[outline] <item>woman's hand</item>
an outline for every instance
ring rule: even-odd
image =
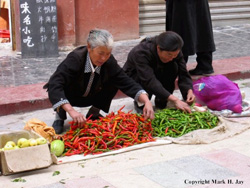
[[[178,100],[174,102],[176,108],[181,110],[185,112],[191,113],[191,109],[189,105],[187,103],[180,100]]]
[[[178,109],[179,109],[185,112],[191,113],[191,109],[189,105],[185,102],[182,101],[173,95],[171,95],[168,97],[168,101],[172,101],[174,104],[177,110]]]
[[[85,116],[82,114],[78,112],[68,103],[67,104],[63,104],[62,107],[70,116],[73,120],[76,123],[81,127],[85,124],[86,120]]]
[[[81,127],[85,124],[86,120],[85,116],[82,114],[74,110],[68,112],[71,117],[75,123]]]
[[[188,103],[186,104],[192,105],[194,103],[195,99],[195,95],[193,94],[193,90],[189,89],[191,90],[188,90],[187,98],[186,102]]]
[[[144,103],[143,114],[145,119],[151,118],[149,119],[154,119],[154,112],[152,104],[148,97],[148,95],[144,93],[142,93],[139,97],[138,101],[139,100],[142,103]]]
[[[154,119],[154,112],[152,104],[150,101],[149,101],[145,103],[143,110],[143,114],[145,119],[146,119],[150,118],[148,119]]]

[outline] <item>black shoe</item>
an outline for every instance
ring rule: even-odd
[[[214,73],[214,70],[213,69],[209,70],[203,70],[195,68],[196,69],[189,70],[190,75],[208,75]]]
[[[104,117],[99,113],[98,114],[92,114],[88,112],[86,116],[86,119],[97,120],[97,119],[100,119],[101,117]],[[91,115],[92,115],[92,116]],[[91,116],[91,117],[90,116]]]
[[[144,105],[140,107],[139,107],[137,102],[135,100],[134,103],[134,107],[136,112],[140,114],[143,114],[143,111]]]
[[[64,120],[55,120],[52,126],[54,129],[56,133],[57,134],[61,134],[63,131],[64,124]]]

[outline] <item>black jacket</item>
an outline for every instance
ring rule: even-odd
[[[157,52],[156,41],[155,43],[155,38],[151,38],[143,41],[132,49],[129,53],[128,58],[123,68],[127,74],[135,80],[150,94],[152,94],[162,99],[167,99],[173,92],[175,88],[175,82],[178,77],[178,85],[182,94],[183,98],[186,99],[187,93],[188,90],[193,88],[192,85],[192,80],[186,68],[186,64],[184,60],[181,51],[178,56],[170,62],[166,63],[161,62]]]
[[[85,66],[87,54],[87,46],[82,46],[77,48],[73,52],[69,53],[65,60],[58,66],[56,70],[47,83],[44,88],[48,90],[50,100],[53,105],[63,100],[67,100],[70,98],[82,98],[85,91],[86,90],[90,75],[90,73],[84,73]],[[109,59],[102,65],[100,75],[96,75],[89,95],[90,96],[95,94],[102,90],[104,84],[108,82],[113,85],[118,89],[119,89],[127,95],[134,98],[138,91],[139,91],[143,88],[132,79],[127,76],[123,70],[117,63],[112,54]]]

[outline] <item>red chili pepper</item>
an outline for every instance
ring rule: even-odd
[[[70,148],[74,148],[73,147],[70,143],[66,142],[64,142],[64,145]]]
[[[171,130],[177,133],[180,133],[178,131],[172,128]]]
[[[80,142],[88,140],[92,140],[96,137],[82,137],[78,139],[78,142]]]
[[[102,143],[102,144],[104,148],[102,149],[107,149],[107,144],[102,140],[99,141]]]
[[[88,129],[87,132],[88,132],[95,135],[96,136],[100,135],[100,133],[96,130],[92,129]]]
[[[65,154],[65,156],[69,156],[77,154],[76,150],[73,150],[69,149]]]
[[[114,134],[110,132],[103,132],[102,135],[104,137],[114,137]]]
[[[169,127],[166,127],[165,134],[167,134]]]
[[[94,115],[92,114],[86,119],[86,123],[89,119],[90,121],[90,118]]]
[[[78,142],[76,150],[77,148],[79,151],[83,151],[83,146],[79,143]]]
[[[114,125],[112,129],[112,133],[115,134],[115,130],[117,125],[117,120],[116,122],[115,120]]]
[[[122,129],[126,131],[129,130],[126,126],[125,128],[122,124],[119,125],[121,128]]]
[[[122,109],[126,106],[125,105],[121,107],[118,111],[118,113],[121,113]]]
[[[116,115],[113,111],[105,117],[98,120],[87,120],[84,126],[80,128],[78,126],[75,130],[71,129],[62,137],[65,142],[65,147],[70,149],[64,154],[71,155],[82,153],[85,155],[92,153],[93,154],[109,151],[113,149],[118,149],[136,144],[152,141],[155,139],[152,136],[152,130],[151,121],[147,120],[145,121],[143,116],[135,114],[122,112],[123,107],[119,109]],[[71,125],[76,125],[72,122],[70,122]]]
[[[93,151],[95,147],[95,141],[94,141],[90,144],[92,144],[92,148],[91,146],[90,151]]]
[[[80,143],[79,142],[79,147],[83,148],[80,150],[89,149],[88,146],[84,145],[86,144]]]
[[[73,142],[73,146],[75,146],[77,143],[79,138],[80,137],[76,136]]]
[[[100,151],[98,152],[94,152],[91,154],[95,155],[98,154],[102,154],[104,152]]]

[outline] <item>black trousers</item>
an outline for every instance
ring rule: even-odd
[[[156,70],[155,73],[156,78],[160,81],[162,85],[169,93],[173,94],[173,93],[175,89],[175,82],[178,76],[178,68],[177,64],[173,63],[168,63],[163,67],[161,68]],[[161,98],[156,96],[155,99],[155,103],[156,107],[162,109],[166,107],[167,103],[168,102],[166,98]],[[146,88],[148,87],[144,87],[144,88],[149,95],[150,100],[151,98],[154,93],[150,93],[152,92]]]
[[[102,110],[107,113],[109,112],[110,105],[112,101],[118,90],[117,88],[112,85],[107,83],[108,84],[105,84],[99,92],[93,93],[86,97],[80,97],[70,96],[66,96],[72,106],[77,107],[84,107],[93,106],[97,108]],[[64,120],[67,119],[66,112],[63,108],[60,107],[57,112],[60,118]]]
[[[198,52],[196,53],[197,57],[196,58],[197,64],[196,68],[202,70],[213,70],[212,63],[213,58],[212,53],[213,52]],[[188,56],[184,56],[184,59],[187,63],[188,59]]]

